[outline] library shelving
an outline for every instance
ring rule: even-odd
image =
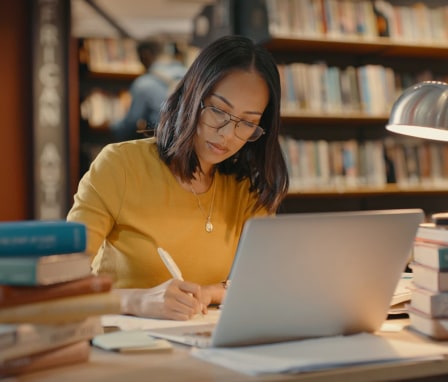
[[[129,39],[101,38],[87,38],[78,40],[79,96],[80,120],[79,130],[80,136],[80,164],[79,168],[80,176],[87,170],[89,165],[101,148],[115,140],[109,126],[124,116],[130,103],[130,98],[128,90],[132,82],[136,77],[144,72],[144,68],[137,57],[135,40]]]
[[[266,12],[266,29],[245,25],[241,15],[235,19],[242,31],[264,44],[277,59],[282,79],[282,143],[291,175],[291,189],[279,212],[304,212],[419,207],[429,214],[448,208],[448,154],[444,144],[397,136],[385,131],[390,110],[394,101],[405,88],[423,80],[448,80],[448,6],[441,1],[413,1],[291,0],[268,0],[252,5],[244,1],[240,8],[249,19],[262,9]]]
[[[419,207],[424,209],[427,214],[444,210],[448,199],[448,149],[440,143],[400,137],[387,132],[385,128],[393,101],[406,87],[423,80],[448,80],[448,6],[441,0],[418,1],[410,0],[373,1],[367,0],[241,0],[237,2],[229,1],[217,1],[215,6],[227,7],[235,17],[229,19],[231,24],[223,30],[249,36],[262,43],[276,58],[282,77],[282,140],[291,142],[285,152],[292,178],[289,194],[279,212],[304,212]],[[86,41],[81,39],[79,63],[81,117],[80,130],[81,176],[99,148],[112,140],[108,126],[111,116],[107,109],[122,112],[127,102],[125,91],[141,70],[134,64],[124,70],[119,64],[112,68],[93,65]],[[116,49],[111,41],[96,42],[94,52],[99,53],[108,45],[108,54],[130,52],[132,43],[127,41],[127,48]],[[322,161],[326,161],[325,178],[309,171],[321,171]],[[98,115],[90,115],[92,103],[101,111]],[[331,175],[336,163],[342,166],[339,173]],[[292,164],[288,161],[299,154],[300,162]],[[104,56],[94,57],[98,62],[107,61]],[[98,107],[102,102],[109,103],[107,107]],[[93,100],[84,101],[93,94]],[[297,20],[302,13],[306,17]]]

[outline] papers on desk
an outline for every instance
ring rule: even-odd
[[[115,328],[123,331],[153,329],[169,327],[184,326],[191,326],[217,322],[220,311],[218,310],[209,309],[208,314],[204,315],[196,315],[193,319],[186,321],[180,321],[156,319],[152,319],[132,316],[110,314],[112,315],[103,315],[101,319],[103,328]]]
[[[406,310],[405,304],[410,301],[412,292],[413,282],[413,273],[402,273],[402,276],[398,283],[391,301],[390,305],[389,314],[398,314],[407,313],[407,308]]]
[[[372,334],[362,333],[357,335],[347,336],[340,336],[311,339],[256,346],[251,346],[235,348],[211,348],[203,349],[191,348],[192,355],[200,359],[250,375],[255,375],[275,373],[296,373],[305,372],[372,363],[415,361],[442,359],[447,352],[447,348],[441,345],[416,343],[390,339]],[[219,316],[220,311],[210,310],[208,314],[203,316],[199,315],[190,321],[180,321],[149,319],[120,315],[106,315],[102,317],[102,324],[106,327],[113,326],[124,331],[154,329],[159,328],[190,325],[192,326],[207,323],[216,323]]]
[[[439,345],[427,344],[418,344],[402,341],[389,339],[372,334],[362,333],[357,335],[329,337],[256,346],[233,348],[224,348],[192,349],[192,354],[197,358],[249,375],[255,375],[275,373],[294,373],[314,371],[338,367],[349,366],[371,363],[395,362],[400,361],[442,359],[447,349]]]
[[[170,351],[173,347],[170,342],[162,339],[156,339],[146,334],[146,332],[142,330],[130,330],[128,331],[120,331],[102,334],[95,336],[92,340],[92,345],[105,350],[122,352],[123,353],[150,352],[155,352]]]

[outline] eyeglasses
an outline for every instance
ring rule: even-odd
[[[224,127],[231,121],[235,122],[234,134],[238,138],[244,141],[253,142],[260,138],[266,131],[260,126],[239,118],[216,107],[212,106],[206,106],[201,101],[201,113],[202,121],[205,125],[218,130]]]

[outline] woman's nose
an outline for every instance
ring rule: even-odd
[[[233,137],[234,133],[234,132],[239,121],[238,121],[231,119],[225,124],[225,125],[218,129],[218,133],[222,135],[227,135],[232,134]]]

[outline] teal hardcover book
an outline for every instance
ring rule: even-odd
[[[47,285],[73,280],[90,275],[90,260],[89,256],[83,253],[74,253],[70,254],[53,255],[37,257],[26,257],[22,256],[10,257],[0,257],[0,284],[9,285],[20,285],[24,286]]]
[[[49,221],[28,220],[24,221],[0,222],[0,257],[7,256],[43,256],[57,254],[79,252],[85,251],[86,247],[87,237],[86,228],[84,224],[75,222],[68,222],[63,220],[57,221]]]

